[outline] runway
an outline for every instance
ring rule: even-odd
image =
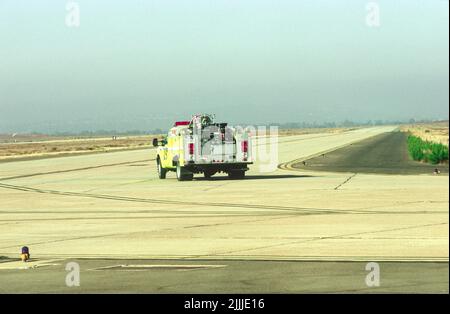
[[[56,265],[36,268],[33,275],[36,281],[46,280],[43,273],[55,274],[64,269],[64,262],[77,260],[92,267],[121,264],[124,259],[139,264],[183,262],[237,265],[248,272],[258,263],[252,276],[267,274],[267,282],[278,282],[265,287],[260,281],[252,281],[247,285],[230,285],[216,283],[192,285],[192,291],[203,292],[213,291],[318,292],[360,291],[361,281],[326,288],[311,281],[290,280],[287,290],[282,289],[276,272],[266,272],[278,262],[281,272],[297,267],[310,276],[319,276],[323,269],[347,263],[347,271],[359,269],[368,262],[378,262],[388,266],[390,279],[377,291],[395,291],[442,292],[445,283],[448,291],[448,217],[449,193],[448,176],[418,175],[369,174],[296,169],[293,164],[393,131],[396,127],[378,127],[333,134],[312,134],[280,138],[278,147],[279,169],[271,173],[261,173],[258,162],[252,166],[245,180],[229,180],[220,176],[210,180],[198,178],[191,182],[178,182],[172,172],[165,181],[157,179],[154,148],[100,154],[0,163],[0,276],[4,278],[23,278],[31,270],[24,270],[14,261],[23,245],[29,246],[36,263],[53,260]],[[105,289],[118,292],[158,292],[158,285],[145,285],[145,281],[113,288],[113,283],[102,285]],[[409,288],[401,287],[408,270],[430,274],[427,281]],[[10,286],[3,279],[0,283],[0,291],[23,291],[20,285]],[[59,291],[53,278],[40,291],[51,292]],[[241,276],[239,270],[228,266],[226,276]],[[188,292],[186,284],[162,291]],[[188,272],[218,272],[217,276],[223,276],[222,269],[207,270],[197,269]],[[84,274],[91,280],[98,278],[98,272],[91,271]],[[394,275],[401,265],[410,265],[400,271],[404,276]],[[158,270],[158,277],[164,285],[164,271]],[[330,280],[340,279],[335,272],[329,272]],[[92,292],[96,287],[88,286],[84,291]]]

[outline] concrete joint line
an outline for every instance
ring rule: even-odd
[[[356,173],[355,173],[350,176],[343,182],[334,188],[334,190],[338,190],[341,187],[347,183],[358,174]]]

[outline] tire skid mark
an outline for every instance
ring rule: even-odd
[[[214,254],[215,256],[219,256],[223,254],[229,254],[245,252],[268,248],[284,246],[294,244],[304,243],[317,241],[337,239],[344,239],[347,237],[357,236],[361,235],[381,233],[395,231],[406,230],[427,227],[444,225],[448,225],[448,222],[442,222],[440,223],[427,224],[419,225],[415,225],[406,227],[402,227],[386,229],[370,231],[361,232],[345,234],[330,236],[316,237],[312,237],[307,240],[299,240],[282,243],[262,246],[245,249],[233,251],[228,251]]]
[[[41,241],[28,244],[31,245],[40,245],[44,244],[57,243],[69,241],[89,239],[104,238],[118,236],[122,236],[139,235],[143,233],[154,233],[169,232],[178,230],[198,228],[211,227],[215,227],[225,225],[229,225],[247,223],[251,223],[279,219],[287,218],[293,215],[282,215],[282,217],[273,217],[261,219],[262,218],[239,221],[218,223],[207,224],[199,225],[190,225],[179,227],[172,227],[154,230],[129,232],[113,233],[94,235],[83,236],[60,239]],[[6,249],[15,248],[16,245],[12,246],[0,247],[0,249]]]
[[[397,206],[395,207],[408,205],[423,204],[449,204],[449,202],[447,201],[418,200],[416,201],[409,201],[397,202],[391,205],[392,206]],[[387,206],[385,205],[377,205],[375,206],[361,207],[360,210],[368,210],[372,209],[383,208]],[[443,211],[437,210],[429,211],[423,210],[425,211],[421,211],[425,214],[432,213],[448,213],[448,210],[441,210]]]
[[[117,163],[100,165],[96,166],[92,166],[79,168],[63,170],[56,171],[42,172],[22,175],[14,176],[10,177],[0,178],[0,181],[19,179],[33,177],[37,176],[48,175],[64,173],[74,172],[81,171],[110,167],[124,165],[130,165],[138,163],[153,161],[156,159],[144,159],[146,160],[133,161]]]
[[[216,216],[218,215],[222,217],[229,216],[239,215],[240,216],[254,216],[254,214],[247,211],[236,211],[230,212],[210,210],[207,211],[203,210],[175,210],[171,209],[169,210],[109,210],[77,211],[73,210],[67,211],[39,211],[35,212],[31,211],[22,211],[6,210],[4,211],[0,210],[0,214],[16,214],[31,215],[29,214],[38,215],[61,214],[101,214],[105,215],[110,214],[152,214],[157,213],[174,214],[178,215],[172,217],[179,217],[179,214],[189,215],[187,216],[195,215],[195,217],[205,216],[212,215]],[[283,213],[276,213],[268,211],[266,212],[258,212],[258,215],[286,215]]]
[[[140,180],[127,182],[123,183],[113,184],[105,186],[97,187],[82,191],[84,192],[82,193],[89,193],[94,191],[103,189],[108,188],[112,188],[121,187],[133,184],[138,184],[146,182],[148,182],[152,179],[146,179],[142,180],[142,179]]]
[[[0,225],[4,225],[14,223],[20,224],[18,223],[41,221],[56,221],[79,220],[120,220],[130,220],[163,219],[175,219],[198,218],[234,218],[253,217],[256,215],[252,214],[233,214],[227,215],[219,214],[201,215],[197,215],[193,213],[183,215],[153,216],[107,216],[85,217],[78,217],[44,218],[36,218],[20,219],[20,222],[16,219],[1,219],[0,222],[5,222],[0,224]],[[267,213],[265,214],[258,214],[258,217],[275,216],[281,216],[286,217],[286,214]]]
[[[229,203],[200,202],[192,201],[184,201],[157,199],[117,196],[102,194],[95,194],[76,192],[71,192],[52,190],[48,190],[0,183],[0,188],[20,191],[63,196],[90,198],[128,202],[173,205],[196,206],[201,206],[222,207],[251,209],[262,210],[287,211],[304,215],[335,214],[416,214],[433,213],[435,212],[413,211],[415,212],[395,211],[386,211],[380,210],[376,211],[356,209],[352,210],[346,210],[319,208],[307,207],[282,206],[278,205],[247,204]],[[166,213],[176,211],[160,210],[152,210],[152,212],[162,212]]]
[[[308,208],[272,205],[252,204],[222,203],[187,201],[167,200],[161,199],[139,198],[121,196],[117,196],[101,194],[95,194],[75,192],[69,192],[53,190],[48,190],[0,183],[0,188],[29,192],[66,196],[70,196],[101,199],[131,202],[146,203],[158,204],[175,205],[202,206],[224,207],[257,209],[267,209],[283,211],[299,212],[313,214],[327,214],[358,213],[358,211],[343,211],[331,209]]]

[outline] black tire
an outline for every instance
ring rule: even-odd
[[[177,163],[176,170],[177,181],[189,181],[193,179],[193,173],[188,171],[179,165],[179,163]]]
[[[167,170],[168,169],[163,168],[159,157],[157,159],[157,167],[158,175],[159,179],[164,179],[166,178]]]
[[[233,170],[229,172],[228,173],[228,177],[231,179],[241,179],[245,178],[245,170]]]
[[[204,176],[206,179],[210,179],[216,172],[217,171],[204,171]]]

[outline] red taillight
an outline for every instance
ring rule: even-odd
[[[241,144],[241,148],[242,152],[247,153],[248,151],[248,141],[242,141]]]
[[[176,121],[174,124],[175,128],[177,126],[185,126],[190,124],[190,121]]]
[[[194,143],[189,143],[189,153],[190,155],[194,155]]]

